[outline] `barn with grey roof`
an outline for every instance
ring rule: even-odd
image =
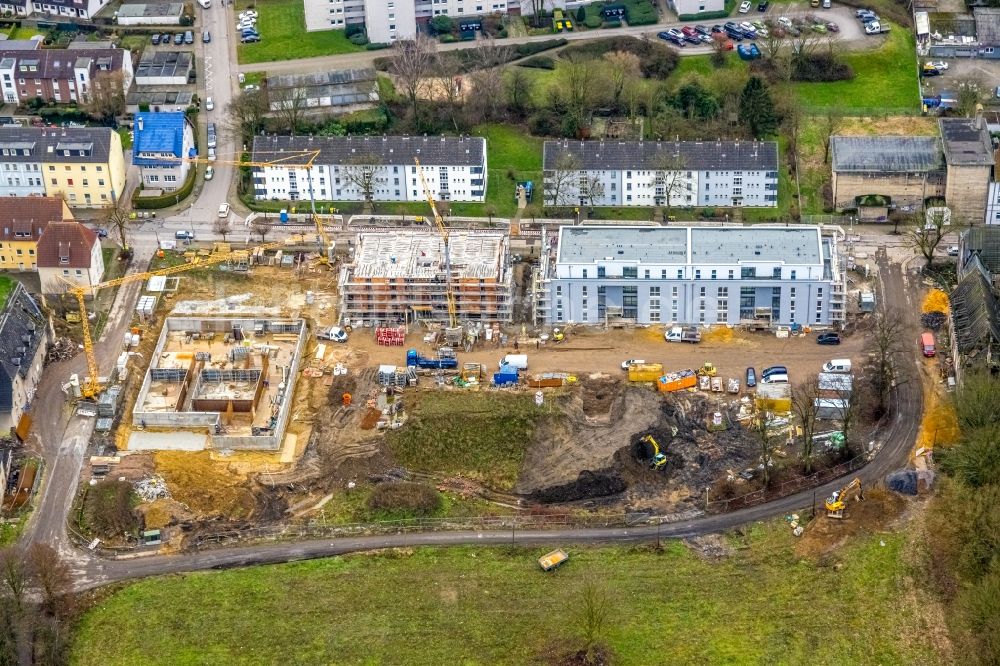
[[[719,206],[776,207],[779,160],[777,142],[739,141],[563,141],[546,141],[542,150],[546,204],[562,206]]]
[[[485,139],[481,137],[349,136],[345,137],[279,136],[257,136],[253,143],[253,160],[270,164],[253,170],[255,197],[259,200],[293,201],[310,199],[310,192],[315,190],[315,199],[323,201],[424,201],[425,193],[417,169],[417,160],[429,191],[436,200],[478,202],[484,201],[487,183],[487,156]]]
[[[875,204],[920,207],[928,197],[944,197],[946,168],[941,139],[931,136],[833,136],[830,143],[833,198],[837,209],[851,208],[870,203]]]

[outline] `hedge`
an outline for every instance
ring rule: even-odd
[[[693,14],[678,15],[678,21],[693,21],[697,20],[700,21],[704,20],[705,21],[717,19],[728,18],[731,12],[723,10],[723,11],[708,12]]]
[[[551,70],[555,70],[555,63],[552,57],[548,56],[541,55],[537,56],[534,56],[518,63],[519,66],[524,67]]]
[[[197,168],[192,168],[189,172],[188,176],[181,188],[172,192],[157,196],[145,197],[133,196],[133,208],[140,209],[160,209],[169,207],[174,205],[190,196],[195,184]]]

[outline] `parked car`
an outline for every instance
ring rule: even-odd
[[[209,147],[208,150],[208,158],[206,158],[210,161],[215,161],[217,156],[216,157],[216,152],[215,148]]]
[[[762,0],[757,7],[758,12],[766,12],[769,6],[769,0]]]
[[[621,370],[628,370],[629,367],[633,365],[641,365],[646,363],[646,360],[636,359],[629,359],[621,362]]]
[[[822,345],[839,345],[841,341],[838,333],[834,332],[825,332],[817,335],[817,344]]]
[[[174,36],[173,41],[174,45],[182,45],[184,40],[184,36],[183,33],[175,33]]]
[[[685,35],[684,41],[693,45],[698,45],[702,44],[702,36],[695,34],[693,35]]]
[[[751,38],[756,35],[756,28],[749,22],[741,22],[738,26],[741,31],[746,35]]]
[[[839,26],[835,22],[829,21],[825,24],[827,28],[830,32],[835,33],[839,32]]]
[[[711,31],[714,34],[720,34],[726,31],[723,26],[717,24],[712,26]]]
[[[95,229],[98,237],[102,239],[108,237],[109,233],[107,229],[102,227],[99,227]]]
[[[920,75],[926,77],[930,77],[939,76],[943,74],[943,72],[934,68],[923,67],[920,71]],[[876,34],[874,33],[868,33],[871,34]]]
[[[713,32],[709,28],[703,25],[697,25],[693,27],[697,33],[703,35],[708,36]]]
[[[676,36],[668,31],[662,31],[656,34],[659,38],[672,43],[676,45],[682,47],[686,45],[683,39]]]
[[[778,365],[776,366],[771,366],[764,369],[761,374],[761,378],[766,378],[772,375],[777,374],[782,374],[787,375],[787,367]]]
[[[214,176],[214,167],[210,165],[206,168],[204,179],[207,181],[212,180]]]
[[[151,43],[154,45],[159,45],[160,43],[161,38],[160,33],[154,33],[151,37]]]
[[[211,36],[210,31],[206,30],[202,32],[202,39],[203,43],[210,43],[211,41]]]
[[[214,102],[212,97],[206,97],[205,107],[207,111],[212,111],[215,107]]]
[[[227,202],[219,204],[218,215],[219,218],[228,218],[230,211],[230,204]]]
[[[947,247],[947,255],[950,256],[955,256],[955,257],[959,256],[959,247],[956,245],[952,245]]]
[[[751,388],[755,387],[757,383],[756,375],[755,371],[753,367],[748,367],[745,374],[746,380],[746,387]]]
[[[194,240],[195,236],[192,231],[184,230],[179,231],[175,232],[175,240]]]
[[[241,36],[241,43],[255,43],[261,41],[261,37],[256,34],[250,34]]]
[[[189,30],[184,32],[183,39],[185,44],[189,45],[194,44],[194,36],[192,31]]]
[[[348,340],[348,334],[343,328],[336,326],[323,329],[317,332],[317,338],[321,340],[327,340],[345,344]]]
[[[794,26],[792,20],[785,16],[780,16],[777,20],[778,24],[786,28]]]
[[[685,26],[681,28],[682,35],[687,36],[693,36],[699,33],[694,27],[690,26]]]
[[[239,19],[247,18],[258,19],[259,15],[257,11],[251,9],[247,9],[239,13]]]
[[[949,63],[944,61],[938,60],[940,61],[929,61],[924,63],[924,67],[932,67],[939,70],[944,71],[949,69]]]
[[[744,0],[741,4],[739,9],[739,13],[744,14],[748,13],[752,6],[751,0]]]

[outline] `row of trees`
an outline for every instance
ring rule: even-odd
[[[76,609],[71,591],[72,580],[70,570],[53,548],[45,544],[35,543],[24,549],[13,547],[0,549],[0,666],[27,664],[57,665],[67,663],[71,620]]]

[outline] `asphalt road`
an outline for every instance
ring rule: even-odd
[[[719,19],[712,21],[671,22],[642,26],[626,26],[619,28],[518,37],[510,37],[501,41],[504,46],[541,42],[561,38],[571,41],[589,40],[617,36],[631,36],[657,40],[656,33],[675,27],[679,28],[687,25],[723,23],[727,20],[739,22],[760,20],[764,17],[776,19],[780,14],[790,17],[809,14],[837,23],[841,29],[840,33],[830,36],[838,43],[849,43],[860,48],[873,47],[883,40],[878,37],[866,36],[850,7],[838,6],[828,10],[790,11],[784,4],[779,12],[778,4],[772,4],[767,13],[763,14],[753,11],[744,15],[736,14],[728,19]],[[272,62],[238,65],[238,71],[245,73],[263,71],[272,74],[293,74],[308,71],[371,67],[376,59],[388,56],[388,51],[368,51]],[[475,48],[476,42],[456,42],[436,45],[439,52]],[[703,55],[711,52],[711,46],[698,47],[689,45],[683,48],[672,46],[681,55]]]
[[[207,550],[180,555],[156,555],[120,560],[104,560],[79,551],[74,552],[75,583],[81,590],[110,582],[178,572],[228,568],[319,558],[355,551],[395,547],[465,545],[472,544],[493,545],[515,543],[522,545],[584,543],[622,543],[651,541],[658,538],[680,538],[723,531],[750,522],[767,519],[809,507],[843,485],[844,478],[769,503],[724,514],[712,515],[651,527],[505,532],[484,532],[468,531],[412,533],[365,537],[352,537],[273,543]],[[876,444],[878,448],[871,463],[860,471],[859,476],[869,483],[906,464],[917,434],[922,415],[922,389],[919,379],[915,346],[911,345],[899,359],[899,381],[894,391],[895,412]],[[882,302],[894,304],[903,314],[908,337],[917,338],[919,309],[911,293],[911,279],[899,264],[891,264],[883,250],[876,258],[880,274]],[[58,519],[65,515],[72,493],[55,498],[44,495],[37,515],[45,517],[45,529],[29,531],[29,539],[59,534]],[[74,457],[53,484],[59,487],[75,487],[75,479],[67,477],[79,464]],[[73,435],[66,442],[76,442]],[[79,445],[67,443],[63,448]]]

